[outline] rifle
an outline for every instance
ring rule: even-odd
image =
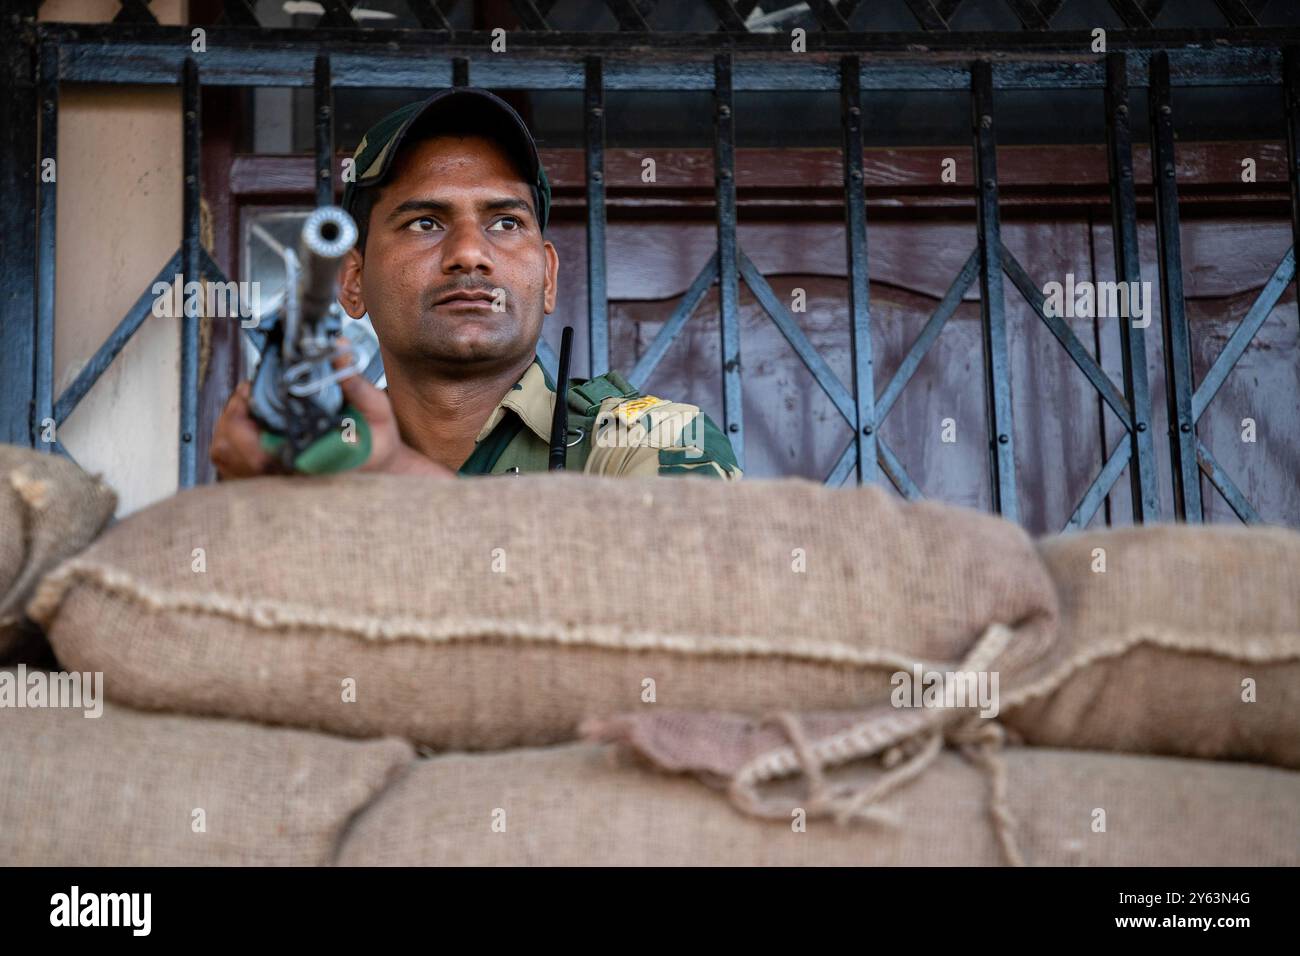
[[[351,216],[339,206],[320,206],[309,215],[302,228],[298,249],[281,249],[286,271],[285,300],[274,316],[251,388],[250,413],[262,428],[261,443],[288,470],[311,474],[334,473],[357,467],[369,459],[371,444],[370,428],[357,408],[346,402],[338,381],[356,372],[365,374],[378,356],[378,340],[364,323],[343,324],[343,311],[337,300],[340,268],[344,256],[355,244],[359,233]],[[333,369],[332,362],[341,336],[352,344],[353,361],[347,368]]]

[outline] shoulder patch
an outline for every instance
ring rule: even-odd
[[[590,452],[583,468],[586,473],[635,477],[649,477],[659,475],[686,475],[737,480],[742,474],[728,439],[698,406],[664,399],[653,395],[612,395],[604,398],[587,414],[591,416]]]
[[[628,425],[635,423],[638,418],[650,409],[659,406],[669,404],[666,400],[653,396],[649,395],[626,400],[614,406],[611,413]]]
[[[653,396],[645,396],[632,399],[614,398],[606,399],[601,405],[595,421],[597,446],[655,449],[691,445],[698,447],[702,456],[705,442],[702,417],[697,406],[670,401]]]

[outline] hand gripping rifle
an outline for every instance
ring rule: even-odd
[[[355,372],[364,373],[378,354],[378,341],[364,323],[343,324],[343,312],[337,300],[340,268],[344,256],[355,244],[359,233],[351,216],[338,206],[323,206],[313,210],[303,225],[298,250],[281,249],[286,268],[285,299],[267,331],[266,343],[253,382],[249,412],[262,428],[261,443],[288,470],[310,474],[335,473],[356,467],[368,460],[372,446],[369,426],[359,411],[345,400],[339,381]],[[344,369],[332,368],[340,336],[352,343],[353,362]]]

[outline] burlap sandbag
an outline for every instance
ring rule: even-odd
[[[1054,537],[1039,542],[1062,595],[1062,639],[1000,686],[1000,711],[992,721],[971,706],[886,704],[829,711],[777,708],[760,718],[714,710],[691,711],[644,707],[589,720],[581,731],[592,742],[619,743],[660,769],[694,775],[723,788],[736,808],[755,817],[782,816],[785,804],[770,793],[773,784],[798,781],[810,816],[846,821],[872,815],[888,794],[925,774],[945,743],[959,747],[986,770],[994,788],[1006,787],[1006,769],[998,754],[1009,737],[1042,745],[1254,761],[1300,767],[1300,604],[1289,581],[1300,552],[1300,534],[1281,528],[1214,528],[1156,525],[1126,530]],[[1007,634],[994,626],[975,644],[962,669],[997,672]],[[831,786],[827,771],[854,762],[866,762],[881,774],[859,786]],[[1016,856],[1005,826],[993,816],[1009,858]]]
[[[1246,760],[1300,769],[1300,532],[1282,528],[1163,525],[1041,538],[1038,545],[1061,598],[1060,664],[1040,686],[1042,692],[1026,703],[1009,702],[1001,719],[1027,742],[1041,745]]]
[[[796,832],[793,802],[780,822],[737,814],[720,795],[690,779],[643,770],[606,745],[573,744],[490,754],[448,754],[424,760],[361,814],[345,839],[338,861],[345,865],[1000,865],[1004,859],[990,821],[987,775],[951,751],[942,752],[928,774],[883,801],[877,819],[844,827],[831,821],[808,820],[804,832]],[[1300,773],[1262,767],[1165,758],[1017,748],[1007,751],[1009,818],[1024,859],[1032,865],[1295,865],[1300,862]]]
[[[40,577],[60,561],[82,550],[113,516],[117,503],[116,493],[98,477],[86,474],[75,464],[57,454],[47,454],[9,444],[0,444],[0,663],[22,656],[26,659],[41,635],[23,616],[23,609]]]
[[[809,481],[633,481],[570,474],[452,481],[350,474],[323,478],[266,478],[194,489],[130,516],[45,580],[28,613],[44,623],[67,666],[105,671],[110,696],[139,707],[234,715],[358,735],[398,734],[437,748],[478,749],[573,740],[580,719],[646,705],[766,711],[774,707],[847,707],[888,697],[891,674],[917,660],[938,666],[965,659],[975,639],[994,623],[1015,629],[1002,665],[1010,671],[1044,655],[1054,633],[1055,595],[1028,536],[1015,524],[968,509],[901,501],[879,488],[830,489]]]
[[[356,813],[408,766],[413,753],[409,744],[397,739],[358,741],[298,730],[265,727],[233,720],[146,714],[109,704],[97,719],[71,708],[0,708],[0,864],[24,866],[323,865],[332,861],[341,833]]]

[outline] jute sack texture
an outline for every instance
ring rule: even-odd
[[[932,503],[906,503],[878,488],[829,489],[812,481],[638,481],[574,475],[432,481],[413,477],[348,474],[328,477],[256,479],[193,489],[125,518],[86,552],[47,577],[27,610],[47,627],[59,656],[69,667],[106,672],[110,697],[140,708],[236,716],[361,736],[397,734],[433,748],[486,749],[572,740],[581,719],[649,705],[751,712],[861,706],[889,698],[891,674],[917,663],[941,668],[962,661],[989,626],[1010,627],[1013,637],[999,661],[1005,675],[1044,657],[1054,635],[1057,599],[1031,540],[1016,524],[971,510]],[[194,548],[203,548],[205,570],[195,571]]]
[[[41,576],[64,559],[82,550],[110,520],[118,504],[115,492],[101,480],[85,473],[74,463],[54,453],[48,454],[9,444],[0,444],[0,663],[18,657],[20,649],[34,645],[40,634],[23,619],[23,609]]]
[[[716,710],[694,711],[642,708],[587,721],[582,735],[597,743],[619,743],[661,770],[692,774],[722,787],[737,810],[767,819],[785,815],[786,804],[768,794],[774,781],[805,786],[802,804],[809,816],[845,822],[874,814],[885,797],[926,773],[947,744],[959,749],[987,772],[993,795],[989,815],[1009,862],[1021,857],[1006,818],[1008,775],[1001,751],[1008,738],[1047,746],[1241,760],[1296,768],[1300,744],[1300,664],[1296,653],[1300,614],[1290,572],[1300,555],[1300,534],[1281,528],[1201,528],[1156,525],[1121,531],[1058,536],[1039,542],[1062,598],[1062,637],[1043,655],[1002,683],[997,719],[986,719],[969,706],[897,707],[887,705],[828,711],[776,710],[760,719]],[[996,672],[1009,634],[992,626],[972,650],[962,669]],[[880,773],[859,786],[831,785],[828,770],[868,759]]]
[[[579,744],[487,754],[447,754],[424,760],[361,814],[338,855],[342,865],[969,865],[1000,865],[1004,860],[990,822],[986,774],[952,751],[943,751],[924,777],[884,799],[877,819],[845,827],[828,820],[807,820],[805,832],[796,832],[793,799],[783,820],[762,820],[736,813],[723,796],[689,778],[644,770],[607,745]],[[1294,865],[1300,862],[1300,773],[1250,765],[1014,747],[1005,752],[1009,778],[1008,802],[1019,846],[1031,865]],[[1095,808],[1105,808],[1105,832],[1094,831]]]
[[[1027,742],[1049,746],[1244,760],[1300,769],[1300,532],[1280,527],[1160,525],[1040,538],[1038,546],[1060,595],[1062,619],[1054,669],[1027,701],[1009,703],[1001,719]]]
[[[231,720],[144,714],[108,703],[99,718],[83,717],[83,710],[63,708],[0,708],[0,862],[14,866],[324,865],[333,861],[342,832],[352,817],[410,764],[413,752],[408,742],[395,739],[359,741],[299,730],[266,727]]]

